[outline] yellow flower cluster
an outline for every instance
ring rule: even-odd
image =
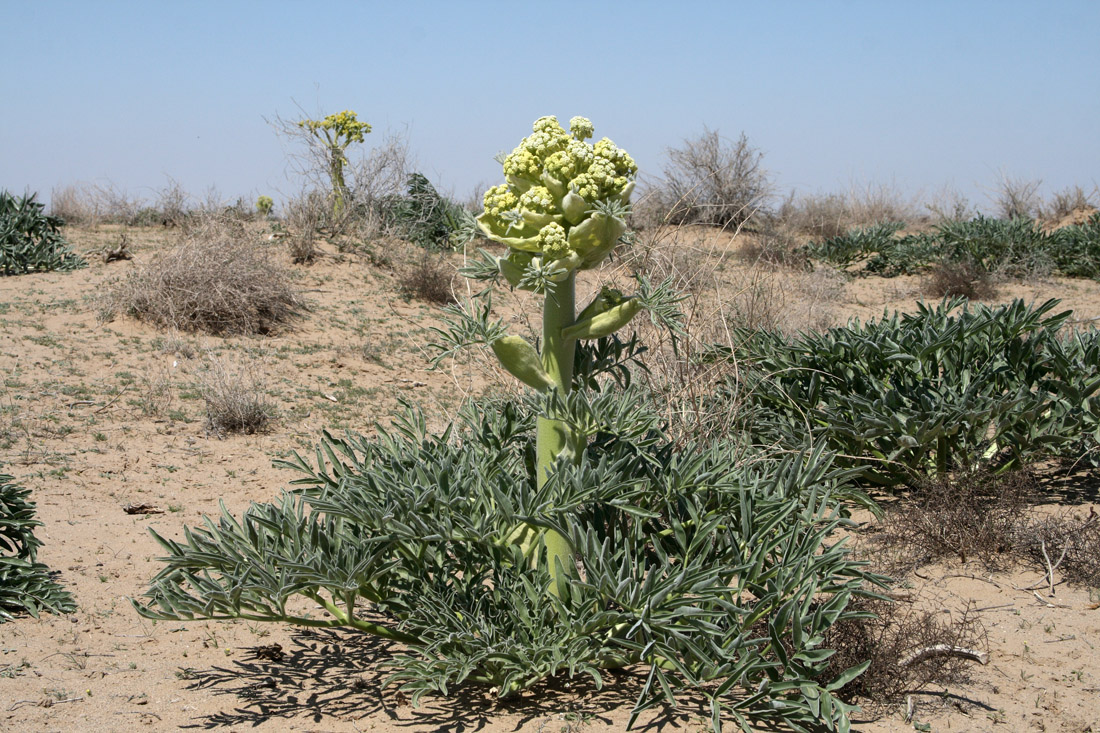
[[[365,134],[371,132],[371,124],[358,121],[355,111],[346,110],[337,114],[329,115],[321,120],[302,120],[298,122],[299,127],[305,128],[316,134],[317,130],[331,130],[338,141],[342,136],[347,141],[344,145],[354,142],[363,142]]]
[[[591,205],[601,201],[627,203],[637,169],[632,157],[605,138],[594,144],[586,140],[593,135],[593,125],[589,119],[582,117],[571,118],[568,133],[554,116],[544,116],[535,121],[531,133],[504,159],[503,168],[508,180],[506,184],[491,188],[484,196],[484,213],[478,220],[484,231],[517,249],[530,252],[539,251],[554,259],[569,255],[568,238],[572,229],[578,226],[590,215]],[[582,240],[593,235],[587,234],[577,236]]]
[[[592,137],[594,133],[594,127],[592,123],[588,118],[578,116],[571,118],[569,126],[570,132],[576,141],[583,141]]]
[[[499,216],[505,212],[516,208],[519,203],[518,197],[511,191],[507,185],[498,185],[490,188],[483,197],[484,211],[494,216]]]
[[[545,186],[535,186],[522,194],[519,198],[519,206],[524,209],[533,213],[544,214],[553,213],[553,208],[555,204],[554,199],[550,191]]]
[[[542,228],[539,233],[539,248],[547,260],[556,260],[568,256],[571,252],[566,233],[563,227],[555,222],[551,222]]]
[[[637,167],[631,156],[624,150],[615,145],[611,140],[605,137],[593,146],[594,155],[611,163],[617,177],[629,177],[635,175],[637,171]]]
[[[506,175],[520,178],[535,179],[541,174],[542,164],[536,156],[526,149],[521,147],[514,150],[504,161],[503,168]]]

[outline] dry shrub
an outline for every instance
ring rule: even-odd
[[[900,551],[908,566],[946,557],[956,557],[963,563],[977,558],[991,569],[1003,564],[1027,526],[1027,510],[1036,499],[1036,482],[1031,473],[1022,470],[996,475],[982,469],[927,479],[897,506],[888,509],[882,520],[879,542]]]
[[[273,261],[270,251],[247,239],[219,235],[215,229],[212,236],[192,237],[140,267],[109,293],[102,315],[108,319],[119,311],[164,329],[190,332],[199,331],[215,334],[266,334],[286,324],[303,307],[286,269]]]
[[[922,289],[925,294],[935,298],[942,298],[948,296],[963,296],[971,300],[986,300],[996,296],[996,290],[989,272],[969,261],[942,262],[934,266],[922,281]]]
[[[767,173],[761,168],[762,152],[750,145],[744,133],[734,142],[720,136],[718,132],[704,128],[704,132],[695,138],[685,140],[681,147],[667,149],[668,163],[664,170],[664,177],[651,193],[651,198],[643,205],[660,212],[663,223],[675,225],[693,223],[721,227],[740,227],[764,205],[771,194],[771,185]]]
[[[727,319],[732,327],[753,330],[773,330],[781,328],[789,297],[786,291],[786,283],[771,273],[757,268],[752,268],[733,284],[732,293],[728,301]]]
[[[407,297],[438,304],[448,304],[455,301],[451,286],[453,271],[442,256],[424,249],[420,254],[416,261],[400,274],[399,281],[402,293]]]
[[[780,222],[769,220],[754,234],[745,237],[739,253],[743,261],[751,264],[798,269],[805,268],[807,264],[807,257],[795,232]]]
[[[156,209],[161,225],[169,227],[180,227],[186,223],[193,212],[193,207],[191,203],[191,198],[178,182],[169,177],[167,185],[157,193]]]
[[[104,222],[132,225],[137,225],[142,218],[142,212],[148,209],[146,202],[139,198],[133,198],[112,183],[108,182],[101,184],[93,184],[81,183],[53,189],[51,193],[51,213],[64,219],[67,223],[79,225],[94,225]]]
[[[1042,200],[1038,192],[1043,181],[1018,179],[1002,174],[1000,183],[994,202],[997,215],[1003,219],[1033,219],[1038,217],[1042,209]]]
[[[684,314],[684,333],[673,350],[668,335],[658,330],[650,330],[644,319],[636,319],[632,325],[642,330],[647,350],[644,359],[648,372],[641,376],[677,441],[732,435],[739,419],[740,399],[725,397],[716,405],[715,386],[736,384],[739,367],[734,360],[712,357],[716,343],[735,347],[739,328],[780,328],[787,331],[828,327],[833,321],[833,303],[838,300],[844,280],[833,272],[798,273],[741,265],[738,242],[733,234],[695,227],[644,229],[616,267],[601,271],[617,287],[627,289],[630,274],[643,274],[653,283],[669,280],[675,289],[688,297],[678,305]]]
[[[266,398],[263,384],[252,369],[243,366],[231,372],[221,360],[211,358],[199,376],[198,387],[205,404],[208,431],[222,437],[231,433],[252,434],[267,431],[274,416],[274,407]]]
[[[1100,588],[1100,515],[1091,507],[1088,514],[1066,513],[1034,520],[1021,534],[1018,540],[1019,549],[1042,568],[1059,572],[1066,580],[1093,588]]]
[[[1100,192],[1100,187],[1095,188],[1091,195],[1085,192],[1081,186],[1077,185],[1055,193],[1049,203],[1043,207],[1043,214],[1045,218],[1056,223],[1080,211],[1088,211],[1100,207],[1100,201],[1094,199]]]
[[[643,357],[647,369],[636,375],[646,386],[657,411],[664,416],[670,434],[681,443],[708,436],[730,435],[737,420],[736,409],[730,402],[715,410],[715,387],[737,372],[737,365],[730,360],[706,358],[716,343],[727,343],[731,337],[720,292],[722,272],[731,259],[730,235],[691,227],[662,227],[642,230],[619,264],[599,271],[613,286],[628,290],[630,274],[644,274],[653,283],[669,280],[675,289],[687,297],[678,305],[684,314],[684,332],[673,349],[668,333],[652,328],[646,318],[635,318],[630,327],[638,329],[648,350]],[[718,246],[712,246],[715,239],[721,240]]]
[[[835,677],[849,668],[870,660],[868,670],[840,689],[840,695],[847,699],[861,698],[862,707],[875,712],[930,684],[954,684],[966,681],[972,662],[957,655],[937,654],[915,656],[918,651],[942,645],[982,652],[987,645],[986,633],[978,620],[966,609],[955,618],[915,608],[909,602],[860,597],[853,600],[848,609],[865,613],[865,617],[841,621],[831,627],[823,646],[837,651],[829,660],[826,677]]]
[[[87,185],[81,184],[53,188],[50,197],[50,213],[63,219],[67,225],[89,226],[99,223],[100,217],[95,202]]]
[[[144,375],[141,380],[141,389],[140,396],[129,402],[137,407],[143,416],[153,418],[159,418],[168,413],[173,401],[173,395],[170,371],[165,370],[156,374]]]
[[[953,221],[957,222],[966,221],[976,217],[978,213],[976,209],[972,207],[966,196],[951,187],[945,186],[933,195],[930,201],[925,204],[925,208],[935,222]]]
[[[294,264],[312,264],[317,258],[319,254],[313,230],[302,230],[287,238],[288,249],[291,259]]]
[[[778,217],[789,229],[809,236],[814,239],[827,239],[840,236],[854,229],[865,228],[886,222],[903,222],[910,225],[920,222],[915,203],[890,185],[869,185],[862,187],[853,185],[846,193],[809,194],[796,197],[793,191],[779,208]]]

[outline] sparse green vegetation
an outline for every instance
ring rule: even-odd
[[[1096,213],[1085,223],[1047,231],[1031,219],[996,219],[981,217],[965,221],[944,220],[927,233],[893,236],[904,226],[900,223],[879,225],[853,231],[809,246],[805,250],[809,257],[841,269],[865,262],[864,272],[889,277],[923,271],[937,264],[950,265],[964,264],[984,272],[1017,277],[1038,273],[1060,274],[1070,277],[1100,278],[1100,213]]]
[[[30,490],[15,484],[12,476],[0,474],[0,622],[9,621],[18,613],[27,613],[37,618],[40,612],[57,613],[68,613],[76,610],[75,602],[70,594],[58,584],[47,567],[35,560],[41,543],[34,535],[34,528],[42,525],[35,517],[35,505],[30,499]]]
[[[58,270],[73,270],[86,266],[84,260],[74,253],[61,234],[60,229],[63,223],[61,219],[44,213],[44,205],[36,201],[34,193],[17,198],[6,191],[0,191],[0,273],[7,275],[23,274],[32,272]]]

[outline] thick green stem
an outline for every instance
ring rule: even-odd
[[[563,330],[575,323],[575,273],[570,273],[566,279],[547,289],[544,300],[542,358],[542,367],[557,389],[565,396],[570,390],[576,341],[563,335]],[[582,448],[578,439],[564,422],[548,417],[539,417],[537,421],[536,450],[536,480],[539,487],[543,486],[549,478],[554,462],[564,453],[578,461]],[[542,536],[549,572],[554,580],[549,590],[557,596],[559,580],[558,563],[566,574],[572,566],[572,548],[567,539],[555,530],[544,528]]]
[[[563,395],[568,394],[570,390],[576,341],[563,335],[562,331],[575,323],[575,273],[570,273],[566,279],[547,289],[544,300],[542,358],[542,367]],[[575,457],[579,448],[576,438],[563,422],[540,416],[537,426],[536,452],[537,458],[537,485],[541,487],[546,481],[555,460],[565,451],[570,450]]]

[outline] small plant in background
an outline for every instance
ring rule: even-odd
[[[807,254],[810,258],[826,262],[841,270],[867,260],[877,253],[890,248],[894,242],[895,234],[905,226],[903,222],[886,222],[867,228],[848,231],[844,234],[807,247]]]
[[[1008,220],[1017,219],[1034,219],[1040,214],[1042,206],[1042,200],[1039,194],[1042,181],[1018,179],[1002,174],[1000,186],[996,197],[995,204],[1000,218]]]
[[[961,296],[971,300],[983,300],[993,298],[997,293],[990,273],[968,261],[964,260],[959,262],[942,262],[932,267],[923,281],[923,290],[927,295],[938,298]]]
[[[469,241],[475,234],[474,218],[462,207],[439,194],[427,178],[418,172],[408,178],[406,195],[381,202],[385,222],[395,235],[417,245],[428,249],[457,248]]]
[[[639,665],[646,675],[631,719],[688,691],[707,697],[712,726],[770,724],[847,730],[850,707],[835,696],[866,664],[824,675],[830,651],[821,646],[831,625],[851,617],[846,605],[875,581],[830,534],[846,522],[832,497],[846,479],[821,451],[744,457],[743,447],[724,436],[677,449],[648,397],[630,377],[640,351],[636,340],[616,336],[641,311],[674,334],[679,327],[678,294],[642,279],[632,297],[606,287],[577,312],[576,275],[599,265],[622,240],[635,169],[631,158],[607,138],[591,145],[592,124],[575,117],[566,132],[553,117],[544,117],[503,163],[507,183],[489,189],[478,222],[484,234],[509,248],[502,257],[484,253],[464,274],[533,292],[543,313],[539,347],[491,319],[488,297],[451,310],[455,320],[438,334],[443,356],[478,343],[491,349],[505,369],[530,389],[520,399],[487,398],[468,404],[441,435],[429,432],[425,413],[410,407],[374,437],[325,435],[312,463],[296,455],[287,465],[303,473],[293,493],[188,530],[182,542],[156,536],[168,556],[137,611],[157,619],[242,619],[355,629],[403,644],[389,663],[393,681],[414,698],[476,683],[507,699],[557,676],[587,676],[600,686],[607,670]]]
[[[257,198],[255,205],[256,209],[262,217],[267,218],[270,216],[273,209],[274,203],[272,198],[266,195],[262,195]]]
[[[415,263],[404,270],[400,276],[401,291],[408,297],[420,299],[431,303],[442,304],[454,303],[455,299],[451,286],[453,269],[448,267],[440,254],[425,249],[420,254]]]
[[[366,134],[371,132],[371,127],[368,123],[358,121],[356,112],[346,110],[337,114],[329,115],[321,120],[304,119],[297,123],[300,128],[309,132],[324,148],[328,163],[328,173],[330,178],[333,214],[338,217],[343,213],[347,194],[344,172],[348,162],[346,150],[352,143],[362,143]]]
[[[43,544],[34,536],[33,529],[43,524],[35,518],[35,505],[30,499],[30,490],[16,485],[12,476],[0,474],[0,622],[10,621],[15,613],[28,613],[37,618],[41,611],[52,613],[71,613],[77,608],[71,595],[56,583],[46,566],[36,561],[37,549]]]
[[[0,274],[13,275],[40,271],[73,270],[86,266],[85,261],[73,252],[59,231],[64,222],[60,218],[44,214],[44,205],[37,202],[34,193],[18,198],[5,191],[0,191]]]

